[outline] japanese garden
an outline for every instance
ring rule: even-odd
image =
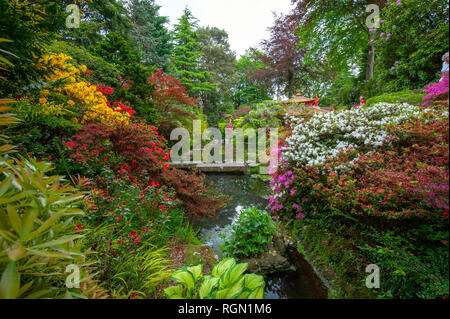
[[[0,0],[0,299],[449,299],[449,5],[447,0],[359,0],[351,1],[287,0],[290,11],[274,13],[273,20],[262,21],[268,31],[266,39],[249,39],[246,51],[239,55],[231,44],[231,34],[221,27],[203,24],[188,4],[174,22],[162,13],[166,0],[86,0],[62,1]],[[245,21],[234,21],[245,29]]]

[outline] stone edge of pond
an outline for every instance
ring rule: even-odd
[[[335,272],[331,269],[325,267],[327,266],[320,266],[315,264],[313,260],[313,256],[307,253],[307,247],[300,238],[297,238],[296,245],[294,248],[295,249],[303,256],[305,260],[311,267],[315,273],[322,282],[326,287],[328,290],[329,295],[331,292],[336,291],[336,287],[330,281],[334,279],[327,279],[326,273]],[[298,251],[297,247],[299,245],[300,245],[302,249],[302,251]]]

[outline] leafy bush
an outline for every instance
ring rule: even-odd
[[[419,91],[403,90],[403,91],[392,93],[387,93],[369,98],[366,102],[368,106],[372,106],[379,103],[406,103],[410,105],[417,105],[423,101],[424,94]]]
[[[336,156],[343,150],[351,148],[362,152],[381,147],[385,142],[387,135],[385,126],[390,123],[394,123],[399,124],[406,121],[412,116],[418,116],[421,112],[419,106],[413,106],[406,104],[389,104],[381,103],[371,107],[364,107],[345,111],[315,114],[311,119],[307,121],[293,117],[291,117],[292,127],[292,135],[286,139],[286,145],[282,148],[283,160],[290,162],[293,166],[302,167],[324,163],[326,159]]]
[[[268,244],[272,242],[275,231],[274,223],[268,213],[265,211],[258,210],[257,208],[251,207],[241,212],[237,221],[232,227],[233,231],[231,235],[226,241],[223,248],[224,254],[228,256],[243,257],[256,256],[260,253],[264,252]]]
[[[51,103],[37,103],[25,98],[13,104],[15,114],[20,118],[20,122],[10,126],[7,132],[11,132],[12,142],[18,146],[21,153],[31,153],[35,156],[41,158],[58,158],[59,153],[63,144],[63,140],[73,135],[80,126],[80,125],[71,120],[75,114],[62,105]]]
[[[404,105],[400,106],[377,105],[354,110],[355,116],[341,123],[345,115],[327,115],[335,121],[324,121],[303,122],[292,130],[298,133],[295,138],[287,139],[288,148],[282,153],[289,155],[285,168],[273,176],[272,188],[274,193],[269,203],[274,215],[288,221],[294,220],[299,234],[305,245],[308,255],[327,269],[331,267],[338,277],[337,282],[343,295],[348,293],[347,281],[351,283],[352,294],[373,297],[372,293],[357,285],[363,280],[361,265],[376,264],[383,269],[381,290],[376,293],[377,297],[412,298],[438,298],[448,296],[448,186],[449,180],[448,157],[449,130],[448,109],[444,107],[423,108]],[[310,145],[316,145],[317,153],[328,145],[335,145],[336,141],[345,138],[356,138],[355,133],[347,131],[353,124],[360,128],[359,137],[363,139],[354,143],[351,148],[335,147],[336,154],[332,154],[319,161],[302,161],[288,153],[301,145],[305,145],[306,157],[317,158]],[[360,111],[371,119],[367,124],[353,122]],[[375,126],[384,137],[377,145],[369,140],[376,136]],[[301,129],[318,125],[309,132]]]
[[[80,208],[82,199],[84,195],[75,188],[64,183],[64,179],[57,176],[45,176],[51,169],[51,164],[43,162],[8,159],[0,162],[0,172],[2,176],[0,183],[0,245],[2,249],[0,256],[0,270],[2,274],[0,284],[0,297],[9,299],[50,297],[59,298],[67,297],[86,298],[95,290],[97,297],[105,294],[92,279],[92,262],[87,260],[89,252],[83,245],[83,234],[77,234],[76,218],[84,214]],[[78,288],[68,289],[65,284],[65,275],[66,267],[75,264],[80,268],[80,282],[85,284]]]
[[[373,223],[383,217],[391,219],[423,219],[441,224],[448,216],[448,116],[443,118],[429,113],[430,121],[410,119],[410,122],[386,129],[389,134],[388,144],[392,146],[389,151],[379,151],[360,155],[358,159],[354,160],[357,155],[355,150],[340,152],[336,158],[327,160],[324,164],[292,169],[278,175],[272,184],[278,195],[273,196],[269,204],[274,211],[289,211],[292,216],[298,214],[318,214],[322,217],[336,215],[346,216],[352,215],[364,222]]]
[[[217,210],[225,205],[223,196],[219,196],[211,193],[204,184],[204,177],[193,174],[189,174],[181,170],[170,168],[168,163],[170,156],[166,141],[158,132],[157,128],[150,126],[137,124],[114,126],[110,126],[102,124],[92,123],[82,127],[73,138],[70,144],[70,153],[76,164],[80,165],[84,176],[93,177],[101,173],[103,169],[108,168],[120,175],[128,175],[131,180],[135,180],[146,186],[152,186],[152,182],[172,188],[176,191],[176,198],[182,201],[186,213],[193,217],[213,216]]]
[[[436,79],[443,54],[449,50],[449,6],[446,0],[423,1],[417,0],[409,0],[407,1],[391,1],[391,5],[385,5],[381,10],[380,15],[383,21],[378,29],[374,30],[373,36],[376,49],[376,60],[374,73],[379,83],[383,85],[385,91],[389,90],[395,92],[403,89],[418,88]]]
[[[160,293],[159,290],[164,281],[169,277],[170,273],[167,269],[169,268],[170,264],[166,248],[155,245],[156,240],[152,236],[151,227],[143,227],[135,231],[127,231],[126,220],[117,220],[111,224],[107,223],[95,227],[87,236],[87,240],[98,255],[101,262],[101,277],[103,281],[112,295],[122,298],[152,297],[159,297]]]
[[[280,126],[280,120],[286,112],[283,106],[279,103],[272,101],[267,101],[252,106],[252,110],[249,113],[247,117],[248,118],[248,122],[257,127],[267,127],[271,128]]]
[[[169,299],[263,299],[265,282],[262,276],[251,274],[244,274],[248,266],[246,263],[237,264],[233,258],[228,258],[223,260],[212,268],[210,276],[203,276],[203,265],[188,267],[184,267],[173,274],[171,278],[174,281],[181,284],[164,289],[164,292]]]
[[[421,105],[428,107],[433,106],[437,102],[444,100],[448,101],[449,97],[449,74],[450,73],[446,72],[443,79],[439,82],[429,84],[423,91],[428,94],[422,98],[425,102]]]

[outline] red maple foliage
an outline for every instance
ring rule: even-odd
[[[152,98],[154,102],[156,107],[160,109],[165,109],[169,108],[173,104],[179,104],[191,106],[195,106],[197,104],[198,100],[194,98],[190,98],[187,94],[186,88],[182,86],[179,80],[166,74],[161,70],[159,69],[151,75],[151,76],[148,80],[148,82],[155,85],[155,89],[152,93]]]
[[[158,186],[163,185],[174,189],[178,199],[182,201],[186,213],[195,218],[200,218],[206,216],[214,216],[215,212],[225,205],[224,197],[211,193],[204,183],[204,177],[194,174],[189,174],[184,171],[173,168],[169,166],[170,152],[167,146],[167,142],[159,133],[157,127],[141,124],[110,126],[99,123],[90,123],[81,128],[68,144],[74,159],[78,162],[85,163],[89,168],[100,165],[109,167],[120,176],[127,174],[131,180],[138,182],[143,186]]]
[[[294,95],[298,78],[302,71],[306,71],[303,61],[306,50],[298,46],[299,39],[295,32],[299,27],[301,18],[304,14],[304,9],[300,6],[296,6],[289,14],[277,16],[273,26],[269,28],[271,35],[269,40],[264,40],[261,44],[263,52],[253,50],[253,54],[257,60],[261,61],[267,67],[261,68],[256,68],[248,73],[250,76],[259,81],[270,79],[274,83],[280,88],[290,97]]]

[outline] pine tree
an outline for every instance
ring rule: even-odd
[[[158,12],[161,6],[157,5],[154,0],[132,0],[129,4],[129,15],[134,27],[132,31],[132,36],[141,51],[142,57],[142,63],[146,65],[156,65],[160,68],[167,69],[172,51],[172,47],[171,38],[168,30],[166,27],[169,21],[167,17],[160,16]]]
[[[199,96],[201,92],[207,92],[213,90],[216,84],[210,82],[211,73],[203,69],[200,64],[200,59],[202,55],[201,46],[198,42],[197,34],[195,32],[198,27],[197,20],[192,14],[190,10],[186,8],[178,23],[174,27],[174,45],[175,45],[171,61],[173,73],[188,90],[193,96]]]

